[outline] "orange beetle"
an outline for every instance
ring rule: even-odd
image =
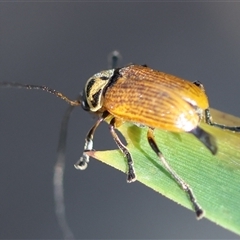
[[[96,129],[105,118],[110,121],[110,131],[114,140],[119,148],[127,159],[128,166],[127,181],[132,182],[136,180],[136,176],[133,165],[133,161],[130,153],[126,147],[120,140],[115,130],[121,123],[127,121],[137,125],[142,125],[148,127],[147,139],[151,147],[162,162],[166,170],[170,173],[172,177],[188,195],[198,218],[202,217],[204,212],[194,196],[193,191],[183,179],[171,168],[156,144],[153,133],[154,128],[162,129],[173,132],[187,132],[192,134],[196,137],[210,150],[212,154],[216,154],[217,150],[217,146],[214,137],[199,127],[200,120],[204,120],[208,124],[224,129],[240,132],[240,127],[232,127],[226,126],[212,122],[209,108],[208,99],[203,86],[200,82],[190,82],[172,75],[157,71],[150,68],[145,65],[136,65],[132,64],[125,67],[112,69],[103,71],[92,76],[87,82],[81,96],[80,100],[71,100],[64,95],[62,93],[44,86],[27,85],[16,83],[0,83],[0,86],[9,87],[17,87],[31,89],[38,89],[46,91],[59,97],[73,106],[81,105],[84,110],[96,113],[100,117],[88,133],[86,137],[83,155],[75,165],[76,169],[85,170],[89,161],[89,156],[85,153],[93,149],[93,136]]]

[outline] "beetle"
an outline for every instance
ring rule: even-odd
[[[124,67],[105,70],[95,74],[87,80],[85,87],[79,99],[75,100],[71,100],[62,93],[45,86],[30,85],[17,83],[5,82],[0,83],[0,87],[17,87],[21,88],[42,90],[55,95],[68,103],[72,106],[81,106],[86,111],[92,112],[100,117],[89,131],[86,136],[83,154],[74,166],[76,169],[85,170],[90,159],[86,152],[93,150],[93,142],[94,134],[97,128],[103,120],[108,120],[110,132],[116,144],[126,158],[128,167],[127,176],[127,182],[134,182],[136,179],[136,175],[131,154],[127,148],[120,140],[115,129],[119,127],[123,122],[130,122],[139,126],[144,126],[148,128],[147,139],[152,149],[156,154],[166,170],[169,172],[172,177],[187,194],[198,219],[202,218],[204,214],[203,209],[198,203],[191,188],[170,166],[160,150],[154,138],[154,129],[157,128],[176,133],[186,132],[193,135],[206,146],[212,154],[217,154],[217,145],[214,137],[199,126],[200,122],[203,121],[210,125],[235,132],[240,132],[240,126],[227,126],[213,122],[210,114],[208,98],[206,94],[203,86],[199,81],[191,82],[169,74],[152,69],[146,65],[139,65],[131,64]]]

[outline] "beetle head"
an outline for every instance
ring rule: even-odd
[[[103,93],[109,82],[114,73],[114,69],[110,69],[112,70],[106,70],[96,74],[89,78],[85,86],[85,88],[82,95],[82,106],[84,110],[94,112],[98,111],[102,106],[103,102]]]

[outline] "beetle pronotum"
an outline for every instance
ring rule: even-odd
[[[101,122],[108,119],[109,123],[110,132],[118,147],[127,159],[128,170],[127,175],[127,182],[132,182],[136,180],[136,176],[131,155],[126,146],[120,140],[115,130],[119,126],[126,121],[138,125],[143,125],[148,127],[147,139],[151,147],[156,154],[163,165],[173,178],[187,194],[192,204],[198,219],[202,218],[204,211],[198,203],[191,188],[170,166],[160,150],[154,138],[153,132],[155,128],[162,129],[173,132],[187,132],[192,134],[202,142],[210,151],[213,155],[217,153],[217,146],[214,137],[200,127],[199,126],[200,121],[204,121],[210,125],[231,131],[240,132],[240,127],[232,127],[219,124],[212,121],[209,109],[208,99],[203,86],[200,82],[190,82],[172,75],[157,71],[150,68],[145,65],[137,65],[131,64],[125,67],[102,71],[89,78],[81,95],[80,100],[71,100],[60,92],[45,86],[30,85],[17,83],[5,82],[0,83],[0,87],[13,87],[42,90],[52,94],[62,99],[72,106],[81,106],[85,110],[96,114],[100,117],[87,134],[85,141],[84,151],[82,156],[75,165],[76,169],[85,170],[89,161],[89,157],[85,152],[93,150],[93,139],[95,131]]]

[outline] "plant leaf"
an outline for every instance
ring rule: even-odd
[[[218,152],[214,157],[205,146],[192,135],[187,133],[178,134],[156,129],[154,130],[156,142],[170,165],[190,186],[194,192],[198,202],[205,211],[205,217],[227,229],[240,235],[240,209],[239,205],[240,197],[240,134],[210,126],[202,122],[201,127],[213,135],[216,139],[218,146]],[[147,128],[141,128],[129,123],[125,123],[118,129],[125,138],[128,144],[127,146],[133,157],[135,170],[137,175],[137,180],[174,201],[192,210],[192,206],[186,194],[163,168],[156,155],[149,146],[146,135],[147,133]],[[88,152],[89,155],[121,171],[126,172],[126,160],[118,149],[108,151],[95,151]],[[240,119],[236,117],[211,109],[212,116],[215,122],[233,126],[240,126]]]

